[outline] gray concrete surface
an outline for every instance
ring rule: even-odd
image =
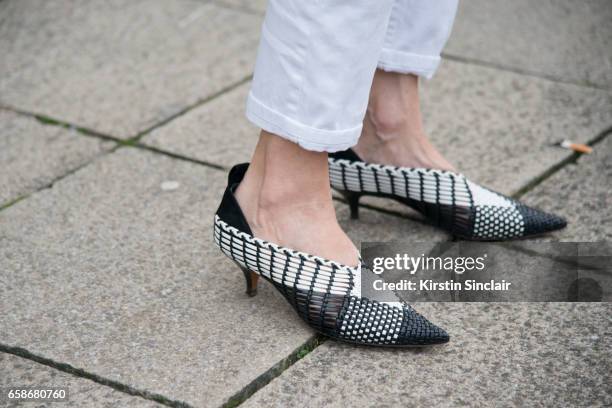
[[[267,0],[214,0],[215,4],[222,6],[231,7],[241,11],[253,13],[264,14],[267,4]]]
[[[0,388],[6,392],[8,388],[29,388],[33,389],[50,388],[62,388],[68,391],[67,401],[51,402],[31,401],[9,402],[4,396],[0,397],[0,404],[4,407],[33,407],[50,406],[75,407],[94,406],[102,408],[128,407],[164,407],[162,405],[138,396],[132,396],[84,378],[74,376],[44,365],[10,354],[0,353]]]
[[[131,137],[197,102],[243,79],[251,73],[259,32],[259,17],[205,3],[183,0],[92,1],[80,3],[77,8],[68,0],[48,2],[22,0],[0,2],[0,64],[0,104],[43,114],[118,137]]]
[[[166,125],[155,130],[142,139],[142,143],[180,155],[229,168],[238,163],[249,161],[256,144],[259,130],[247,120],[244,114],[246,99],[251,83],[246,83],[206,104],[191,111]]]
[[[611,375],[612,365],[610,358],[603,358],[612,346],[610,339],[610,304],[455,304],[424,304],[417,309],[448,330],[452,341],[447,345],[428,349],[394,350],[347,346],[334,342],[326,342],[290,368],[247,401],[245,407],[281,407],[292,406],[315,407],[385,407],[408,406],[429,407],[486,406],[505,407],[528,406],[601,407],[612,403]]]
[[[612,214],[610,210],[612,206],[612,193],[610,189],[612,177],[612,138],[609,136],[600,143],[596,145],[592,154],[581,156],[576,163],[565,167],[527,193],[523,199],[528,204],[550,210],[564,215],[568,221],[567,228],[554,234],[548,238],[564,241],[578,241],[587,242],[608,241],[612,240]]]
[[[535,3],[529,0],[469,0],[461,1],[454,29],[445,52],[449,55],[500,66],[520,71],[612,90],[612,24],[612,6],[608,0],[588,0],[577,3],[571,0],[542,0]]]
[[[38,120],[0,109],[0,161],[2,170],[0,172],[0,207],[7,204],[16,199],[46,186],[54,180],[90,161],[102,153],[112,148],[116,144],[99,139],[87,137],[70,130],[42,124]]]
[[[465,175],[484,185],[506,194],[515,192],[551,166],[567,156],[567,151],[551,146],[563,138],[586,143],[612,124],[612,93],[578,87],[467,64],[445,61],[436,77],[424,86],[423,97],[424,120],[429,134],[440,149]]]
[[[0,212],[0,322],[1,344],[26,348],[31,352],[143,390],[153,391],[198,406],[218,406],[309,339],[312,334],[271,285],[262,285],[260,296],[251,299],[245,295],[242,272],[213,245],[211,223],[225,184],[225,173],[131,148],[124,148],[91,164],[53,187]],[[168,180],[179,181],[180,187],[173,191],[162,191],[159,184]]]

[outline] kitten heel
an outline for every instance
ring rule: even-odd
[[[350,210],[350,215],[351,219],[359,219],[359,200],[362,194],[360,193],[349,191],[340,191],[348,203]]]
[[[244,275],[246,282],[246,294],[251,297],[255,296],[257,293],[257,287],[259,275],[242,266],[238,264]]]

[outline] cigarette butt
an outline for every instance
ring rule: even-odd
[[[570,141],[566,140],[562,142],[561,142],[560,146],[564,148],[572,150],[579,153],[588,154],[592,153],[593,149],[589,146],[584,144],[574,143]]]

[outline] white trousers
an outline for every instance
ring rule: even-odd
[[[440,63],[440,53],[449,36],[459,0],[269,0],[262,31],[252,86],[248,97],[246,112],[248,119],[263,129],[294,142],[308,150],[333,152],[346,149],[356,144],[360,135],[374,73],[377,67],[386,71],[408,73],[431,78]]]

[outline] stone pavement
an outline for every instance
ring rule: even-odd
[[[212,246],[211,220],[224,186],[226,168],[248,158],[258,132],[243,117],[244,98],[249,86],[265,1],[236,0],[142,0],[72,1],[0,0],[0,293],[0,387],[50,385],[70,387],[70,406],[317,406],[608,406],[612,404],[611,311],[609,304],[421,304],[418,309],[450,331],[453,340],[445,347],[414,351],[356,348],[318,338],[268,284],[255,299],[244,296],[242,274]],[[439,74],[422,88],[427,129],[437,144],[472,179],[568,217],[568,228],[545,239],[590,242],[612,240],[610,181],[612,177],[612,39],[612,5],[606,0],[501,1],[464,0]],[[349,220],[347,206],[337,201],[338,218],[355,242],[381,240],[448,241],[453,238],[432,228],[413,212],[384,200],[366,200],[359,222]],[[593,144],[594,154],[579,156],[551,145],[564,138]],[[163,181],[177,181],[180,187],[170,191],[160,188]]]

